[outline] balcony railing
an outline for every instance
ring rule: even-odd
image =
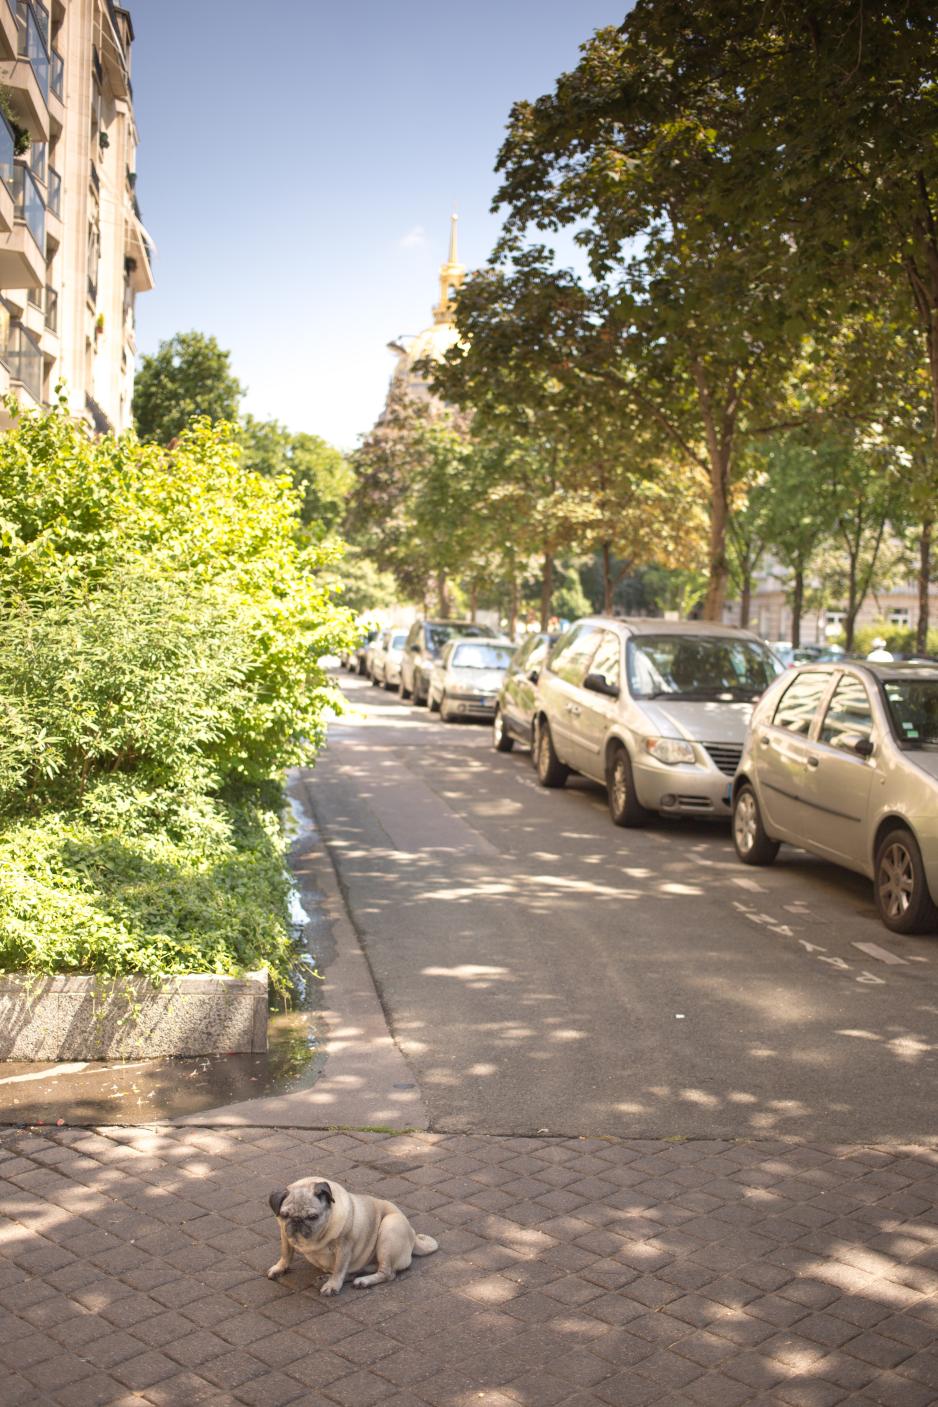
[[[57,217],[61,218],[62,177],[51,165],[48,170],[47,205],[48,211]]]
[[[45,290],[45,320],[47,331],[54,333],[58,333],[58,292],[48,285]]]
[[[48,35],[48,12],[41,6],[35,4],[33,0],[18,0],[19,51],[20,56],[28,58],[45,102],[48,102],[50,76],[50,67],[47,40],[44,36],[39,16],[45,15],[45,34]]]
[[[15,154],[15,141],[12,130],[6,118],[0,113],[0,180],[12,191],[14,158]]]
[[[92,160],[90,168],[90,174],[91,184],[96,194],[100,194],[100,180],[94,163]]]
[[[28,160],[29,167],[39,184],[45,185],[47,178],[47,143],[39,141],[35,141],[31,143]]]
[[[64,101],[64,58],[57,50],[53,49],[51,59],[50,84],[51,91],[60,101]]]
[[[97,279],[89,274],[87,281],[87,295],[92,305],[96,304],[97,298]]]
[[[13,189],[17,218],[24,222],[42,254],[45,258],[45,207],[41,191],[31,171],[22,162],[15,162],[13,173]]]
[[[90,394],[86,393],[86,408],[92,420],[95,431],[99,434],[106,434],[112,429],[111,424],[107,416],[96,401]]]
[[[0,353],[0,358],[9,370],[11,380],[22,384],[34,401],[41,404],[43,397],[43,355],[37,340],[20,322],[10,322],[6,344]]]

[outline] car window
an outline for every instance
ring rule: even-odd
[[[393,634],[390,640],[390,648],[395,649],[400,649],[404,646],[406,639],[406,634],[402,632],[398,632]]]
[[[785,691],[776,708],[773,723],[777,726],[802,735],[808,735],[819,704],[830,683],[831,671],[821,670],[798,674]]]
[[[906,678],[899,680],[885,680],[883,685],[895,733],[901,744],[910,749],[930,749],[938,746],[938,680],[925,678]]]
[[[470,643],[462,642],[456,643],[453,647],[450,661],[454,668],[506,669],[510,663],[514,652],[514,647],[510,645],[497,645],[480,640]]]
[[[574,628],[569,637],[562,641],[558,652],[552,655],[550,662],[550,670],[570,684],[580,685],[585,677],[589,664],[603,634],[600,628],[585,623]]]
[[[781,670],[781,665],[766,647],[756,640],[717,635],[667,633],[660,635],[637,635],[628,642],[627,662],[630,691],[635,698],[665,697],[714,700],[718,699],[752,701],[764,692]]]
[[[621,652],[620,638],[614,632],[605,631],[590,664],[589,672],[601,676],[610,687],[619,688],[621,676],[620,660]]]
[[[839,681],[832,695],[825,714],[820,733],[820,741],[833,747],[852,752],[860,738],[869,738],[872,731],[873,721],[869,697],[863,684],[856,676],[844,674]]]
[[[542,666],[552,642],[549,637],[534,637],[534,642],[525,661],[528,671]]]

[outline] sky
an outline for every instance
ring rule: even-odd
[[[558,75],[576,65],[579,47],[598,26],[622,23],[627,0],[473,0],[473,4],[419,0],[127,0],[134,21],[133,86],[140,140],[137,190],[146,227],[156,244],[155,290],[137,298],[138,347],[144,355],[178,331],[197,330],[217,336],[246,392],[242,408],[350,450],[374,422],[384,401],[393,361],[387,342],[428,326],[438,293],[437,273],[447,251],[450,212],[459,212],[459,259],[471,269],[487,261],[501,224],[489,209],[496,186],[494,164],[512,102],[550,91]]]

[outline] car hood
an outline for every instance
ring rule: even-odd
[[[486,691],[496,692],[500,689],[504,679],[505,671],[500,669],[460,668],[454,667],[448,671],[447,678],[454,684],[469,686],[473,686]]]
[[[903,756],[914,763],[917,768],[928,775],[931,780],[938,782],[938,752],[928,752],[924,750],[913,750],[902,749]]]
[[[671,700],[635,700],[650,724],[650,731],[666,736],[678,736],[693,741],[743,743],[755,704],[746,702],[690,701]]]

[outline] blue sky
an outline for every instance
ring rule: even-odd
[[[487,260],[500,224],[488,211],[495,186],[494,163],[512,101],[549,91],[557,75],[576,64],[579,45],[599,26],[622,22],[625,0],[477,0],[472,4],[402,0],[129,0],[136,32],[133,61],[135,102],[141,137],[138,190],[145,223],[157,244],[156,289],[138,300],[138,343],[144,353],[177,331],[196,329],[214,334],[232,353],[233,368],[248,391],[243,408],[350,448],[371,425],[382,405],[392,364],[387,341],[427,326],[437,293],[437,270],[446,253],[450,210],[459,210],[460,260],[471,268]]]

